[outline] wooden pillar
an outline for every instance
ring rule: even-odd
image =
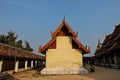
[[[31,60],[31,69],[33,66],[33,60]]]
[[[2,71],[3,59],[1,59],[0,62],[0,73],[2,73]]]
[[[39,59],[38,64],[39,67],[41,63],[42,65],[42,63]]]
[[[37,59],[35,62],[35,66],[39,66],[37,64]]]
[[[109,56],[110,64],[112,64],[112,60],[111,55]]]
[[[15,61],[15,72],[18,72],[19,62],[19,60]]]
[[[37,61],[37,67],[38,65],[38,59]]]
[[[114,54],[114,61],[116,65],[117,63],[117,56],[115,52]]]
[[[105,63],[105,57],[103,55],[103,63]]]
[[[25,64],[25,69],[27,69],[28,61],[26,59]]]

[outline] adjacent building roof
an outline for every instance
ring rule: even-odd
[[[120,50],[120,24],[118,25],[116,25],[114,31],[113,30],[112,34],[107,35],[104,40],[102,44],[102,47],[99,49],[100,50],[96,49],[95,56],[98,56],[106,54],[110,54],[112,52],[110,51]]]
[[[13,57],[25,59],[29,59],[40,60],[45,60],[45,57],[43,56],[38,55],[31,52],[30,52],[16,48],[12,46],[7,45],[2,43],[0,43],[0,57],[8,57],[6,58],[11,57]]]
[[[54,32],[51,32],[52,39],[45,45],[42,47],[41,45],[39,48],[39,52],[45,54],[47,49],[55,49],[56,47],[56,37],[59,36],[71,36],[72,38],[72,47],[76,49],[82,49],[83,53],[90,53],[90,47],[88,47],[88,48],[83,46],[83,44],[79,41],[77,40],[78,34],[78,32],[74,32],[71,28],[64,19],[63,21],[59,26]]]
[[[118,42],[115,42],[113,46],[110,48],[109,47],[109,51],[120,50],[120,41],[116,41]]]
[[[115,38],[114,39],[120,34],[120,24],[118,25],[116,25],[114,30],[111,36],[111,39]]]

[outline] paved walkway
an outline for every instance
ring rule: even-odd
[[[120,69],[115,69],[103,67],[96,67],[95,70],[97,70],[93,73],[91,73],[85,76],[87,76],[93,78],[96,80],[120,80]]]
[[[120,80],[120,69],[115,69],[100,67],[96,67],[96,69],[95,67],[96,71],[92,73],[85,75],[55,75],[49,76],[51,75],[47,76],[42,76],[38,74],[37,73],[35,70],[30,70],[18,73],[14,75],[13,74],[14,79],[15,80]],[[13,79],[6,79],[9,80],[13,80]]]

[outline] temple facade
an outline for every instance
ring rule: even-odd
[[[82,43],[81,45],[81,42],[77,40],[78,33],[73,31],[64,19],[61,24],[59,26],[56,31],[52,32],[51,31],[51,36],[52,38],[47,44],[42,47],[41,45],[39,48],[39,52],[45,54],[46,56],[46,63],[45,67],[41,72],[41,74],[85,74],[89,72],[87,70],[83,68],[83,54],[90,53],[90,47],[84,47]]]
[[[119,55],[120,51],[120,24],[118,25],[116,25],[115,28],[111,34],[107,35],[106,36],[103,42],[98,41],[98,45],[95,52],[95,64],[99,66],[102,66],[114,68],[120,68],[120,53]]]

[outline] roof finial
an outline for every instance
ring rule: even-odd
[[[98,39],[98,45],[102,44],[101,43],[101,41],[99,37]]]
[[[65,21],[65,16],[64,14],[63,21]]]

